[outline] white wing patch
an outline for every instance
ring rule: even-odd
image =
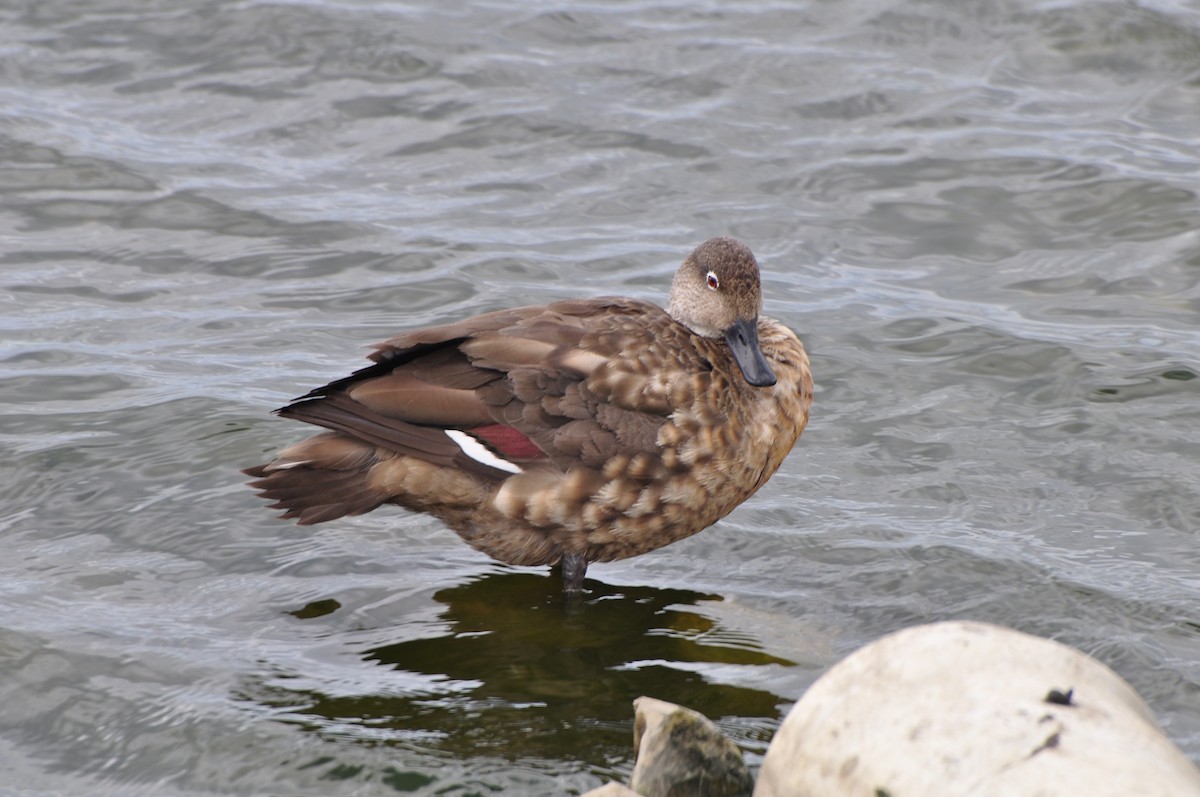
[[[445,429],[445,434],[451,438],[467,456],[476,461],[487,466],[515,474],[522,472],[522,468],[513,463],[499,457],[469,434],[453,429]]]

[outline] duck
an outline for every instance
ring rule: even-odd
[[[387,503],[434,516],[474,548],[507,565],[560,567],[564,594],[580,595],[589,563],[619,560],[653,551],[710,527],[754,494],[777,471],[806,427],[814,391],[808,356],[796,333],[764,315],[759,264],[748,245],[727,236],[707,239],[686,256],[674,276],[666,308],[637,298],[583,298],[495,311],[451,323],[411,330],[376,345],[365,367],[303,395],[274,413],[324,430],[282,450],[268,463],[244,469],[253,488],[286,518],[305,526],[369,512]]]

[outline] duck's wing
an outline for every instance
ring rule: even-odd
[[[445,325],[413,331],[383,342],[371,356],[374,364],[313,391],[278,411],[280,415],[312,423],[397,453],[464,470],[495,483],[526,469],[583,467],[599,470],[616,455],[655,451],[657,432],[672,409],[671,373],[679,371],[678,325],[653,304],[627,299],[595,299],[500,311]]]

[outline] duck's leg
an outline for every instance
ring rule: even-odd
[[[563,589],[565,596],[579,596],[583,590],[583,582],[587,570],[588,562],[583,554],[573,553],[564,553],[560,563],[562,569]]]

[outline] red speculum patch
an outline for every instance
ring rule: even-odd
[[[465,430],[487,444],[505,459],[514,460],[543,458],[547,456],[530,438],[515,428],[500,424],[486,425]]]

